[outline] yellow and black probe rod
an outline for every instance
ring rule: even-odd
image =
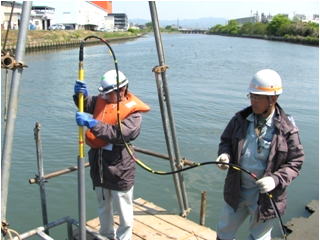
[[[79,220],[80,240],[85,240],[86,238],[86,230],[85,226],[86,220],[86,214],[85,191],[85,171],[84,148],[84,128],[83,126],[79,126],[79,134],[78,139],[79,139],[78,170],[78,194]],[[80,44],[79,57],[79,64],[78,81],[83,82],[84,80],[84,74],[83,61],[84,55],[83,51],[84,47],[84,42],[83,40]],[[79,93],[78,96],[78,111],[80,112],[84,112],[84,97],[83,93]]]

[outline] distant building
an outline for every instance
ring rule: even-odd
[[[128,22],[128,16],[124,13],[112,13],[112,1],[72,1],[72,5],[70,4],[61,5],[61,7],[54,8],[49,6],[41,6],[36,5],[32,6],[30,18],[30,29],[35,30],[60,29],[82,29],[89,30],[112,31],[127,31],[129,27]],[[13,1],[1,1],[1,29],[6,29],[8,25]],[[10,29],[18,29],[22,8],[22,4],[15,2]],[[57,28],[56,26],[61,26],[64,28]],[[40,3],[38,0],[33,3]]]
[[[12,8],[12,4],[14,3],[13,13],[12,15],[11,24],[9,28],[12,29],[19,29],[20,17],[22,10],[22,4],[15,2],[15,3],[11,1],[1,1],[1,30],[6,30],[8,27],[8,25]]]
[[[30,22],[32,26],[31,29],[34,30],[48,30],[51,24],[51,22],[54,17],[55,9],[51,7],[45,6],[32,6],[31,14],[30,18]]]
[[[294,14],[293,19],[295,21],[305,21],[306,19],[306,15],[302,14]]]
[[[124,13],[113,13],[108,15],[109,16],[113,16],[114,18],[114,26],[115,30],[122,30],[127,31],[128,29],[128,19],[126,14]]]
[[[102,28],[106,29],[104,30],[110,32],[114,31],[115,26],[114,24],[115,20],[114,22],[114,16],[113,16],[107,15],[109,16],[105,16],[105,26]]]
[[[313,14],[312,17],[304,17],[306,18],[299,20],[305,22],[310,22],[319,24],[319,14]]]
[[[255,15],[254,13],[254,15],[250,17],[246,17],[240,18],[229,20],[229,22],[231,21],[235,21],[239,24],[241,25],[247,23],[255,23],[259,22],[259,16],[257,11]]]
[[[69,7],[70,5],[60,9],[56,9],[56,13],[54,18],[52,22],[56,24],[63,24],[68,26],[72,26],[73,29],[98,30],[106,27],[106,18],[108,15],[108,13],[112,13],[112,3],[109,1],[72,1],[72,8]]]
[[[258,22],[257,18],[254,16],[250,17],[239,18],[230,20],[228,21],[236,21],[237,23],[241,25],[247,23],[254,23]]]
[[[263,13],[262,12],[260,22],[265,23],[267,23],[271,21],[272,19],[272,15],[268,14],[270,15],[266,15]]]
[[[110,1],[89,1],[92,3],[100,7],[105,10],[108,14],[111,14],[112,12],[112,2]]]
[[[311,22],[318,23],[319,25],[319,14],[313,14],[313,16],[311,20]]]

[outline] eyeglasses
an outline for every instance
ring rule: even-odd
[[[247,98],[251,100],[260,100],[265,99],[266,96],[264,95],[260,95],[249,93],[248,95],[247,93]]]

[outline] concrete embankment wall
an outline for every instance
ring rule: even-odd
[[[36,42],[31,42],[26,44],[26,52],[38,51],[54,49],[65,48],[75,47],[79,47],[82,40],[72,40],[68,41],[56,41]],[[115,42],[131,40],[135,39],[142,36],[143,35],[136,35],[138,36],[122,37],[118,37],[106,39],[109,42]],[[97,39],[90,39],[85,42],[85,45],[92,45],[101,44],[101,41]],[[6,51],[10,51],[13,53],[15,53],[16,46],[15,45],[13,46],[6,46]]]

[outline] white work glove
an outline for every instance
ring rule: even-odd
[[[256,183],[258,186],[260,190],[260,193],[266,193],[272,191],[275,187],[275,182],[273,178],[269,176],[265,176],[267,177],[264,177],[256,181]]]
[[[216,162],[221,162],[228,163],[230,162],[230,158],[228,154],[224,153],[220,155],[219,155],[217,159],[216,158]],[[229,168],[229,165],[219,164],[218,163],[218,167],[222,170],[225,170]]]

